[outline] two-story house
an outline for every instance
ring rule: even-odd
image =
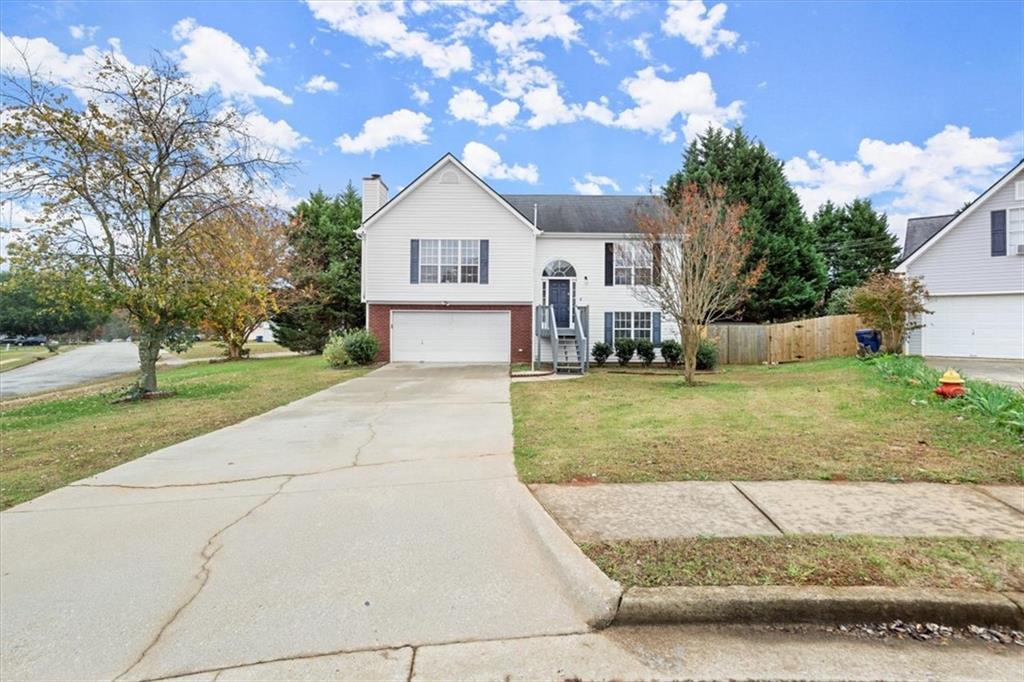
[[[904,259],[896,270],[922,279],[931,297],[925,306],[933,313],[923,317],[924,327],[909,335],[906,349],[909,353],[930,356],[1024,359],[1024,164],[1023,160],[958,214],[908,220]]]
[[[624,336],[661,343],[662,338],[679,337],[673,324],[637,297],[638,287],[658,276],[656,263],[643,246],[634,221],[635,212],[655,199],[641,196],[500,195],[448,153],[392,198],[379,174],[363,180],[363,224],[358,233],[363,242],[362,293],[368,327],[381,341],[381,361],[529,363],[558,361],[559,369],[579,370],[597,339],[609,342]]]

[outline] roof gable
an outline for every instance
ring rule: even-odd
[[[447,153],[422,173],[411,183],[405,187],[364,221],[356,234],[363,235],[367,229],[400,202],[434,177],[453,166],[483,190],[518,220],[522,225],[537,235],[540,231],[528,219],[492,188],[469,169],[451,153]]]

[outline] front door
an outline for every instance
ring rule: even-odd
[[[557,327],[562,328],[570,327],[570,281],[566,279],[553,279],[548,281],[548,293],[549,303],[554,310]]]

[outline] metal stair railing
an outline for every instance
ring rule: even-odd
[[[558,368],[558,342],[557,323],[553,306],[548,306],[548,318],[549,338],[551,346],[553,367],[553,371],[557,374]]]
[[[577,356],[581,374],[587,373],[589,362],[588,342],[579,307],[575,307],[574,311],[576,331],[576,337],[575,335]]]

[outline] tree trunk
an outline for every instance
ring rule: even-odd
[[[684,325],[682,330],[683,354],[683,362],[685,382],[689,385],[694,385],[697,359],[697,354],[700,337],[700,330],[699,326],[693,325]]]
[[[234,340],[229,340],[226,342],[227,350],[227,356],[229,360],[238,360],[242,358],[243,345]]]
[[[150,330],[142,330],[139,335],[138,344],[140,369],[141,373],[138,383],[138,387],[143,394],[157,392],[157,384],[156,365],[163,339],[163,334]]]

